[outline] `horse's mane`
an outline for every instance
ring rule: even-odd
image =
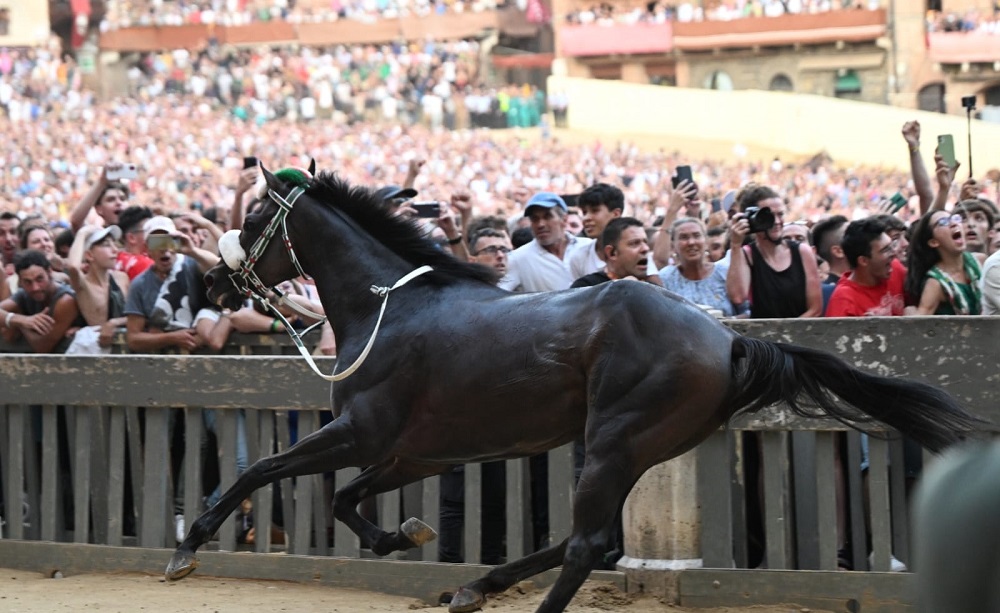
[[[431,266],[437,274],[426,275],[443,282],[466,279],[494,285],[497,279],[495,271],[483,265],[464,262],[440,250],[435,243],[425,237],[418,226],[413,222],[392,214],[386,204],[375,197],[373,191],[364,187],[351,185],[332,172],[322,171],[308,183],[306,193],[325,205],[344,213],[375,239],[415,267],[426,265]]]

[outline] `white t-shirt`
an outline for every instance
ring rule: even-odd
[[[604,270],[605,266],[605,262],[599,258],[593,239],[587,239],[592,241],[589,249],[575,249],[572,253],[568,253],[566,259],[569,264],[570,272],[574,280],[586,275]]]
[[[498,283],[501,288],[509,290],[517,290],[528,293],[568,289],[576,278],[571,273],[569,263],[577,250],[586,249],[593,251],[593,239],[576,237],[567,234],[568,243],[563,260],[546,250],[534,239],[511,253],[508,265],[508,274]]]

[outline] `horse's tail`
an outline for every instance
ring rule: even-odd
[[[823,417],[832,418],[854,428],[875,420],[891,427],[934,452],[962,439],[962,434],[979,429],[986,423],[967,412],[949,393],[924,383],[869,374],[850,365],[830,353],[790,344],[781,344],[738,336],[733,344],[733,369],[737,387],[732,414],[751,413],[780,402],[785,402],[795,414],[806,417]]]

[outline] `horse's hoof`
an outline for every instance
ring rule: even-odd
[[[463,586],[454,595],[449,605],[449,613],[468,613],[482,609],[486,601],[485,596],[479,592]]]
[[[166,580],[175,581],[182,579],[191,573],[198,567],[199,563],[198,559],[192,554],[179,551],[175,551],[165,572]]]
[[[436,539],[437,534],[429,525],[416,518],[410,518],[401,525],[400,530],[407,538],[417,546],[421,546]]]

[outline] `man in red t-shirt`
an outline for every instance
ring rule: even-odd
[[[122,248],[117,254],[115,269],[126,273],[131,281],[151,266],[154,261],[145,253],[146,247],[142,227],[145,221],[153,217],[152,211],[146,206],[132,206],[127,208],[120,213],[118,223],[122,236]]]
[[[891,316],[902,316],[904,308],[904,283],[906,276],[906,269],[895,257],[893,242],[886,232],[886,225],[875,217],[851,222],[845,230],[841,243],[844,254],[852,271],[843,276],[834,290],[826,310],[826,317]]]

